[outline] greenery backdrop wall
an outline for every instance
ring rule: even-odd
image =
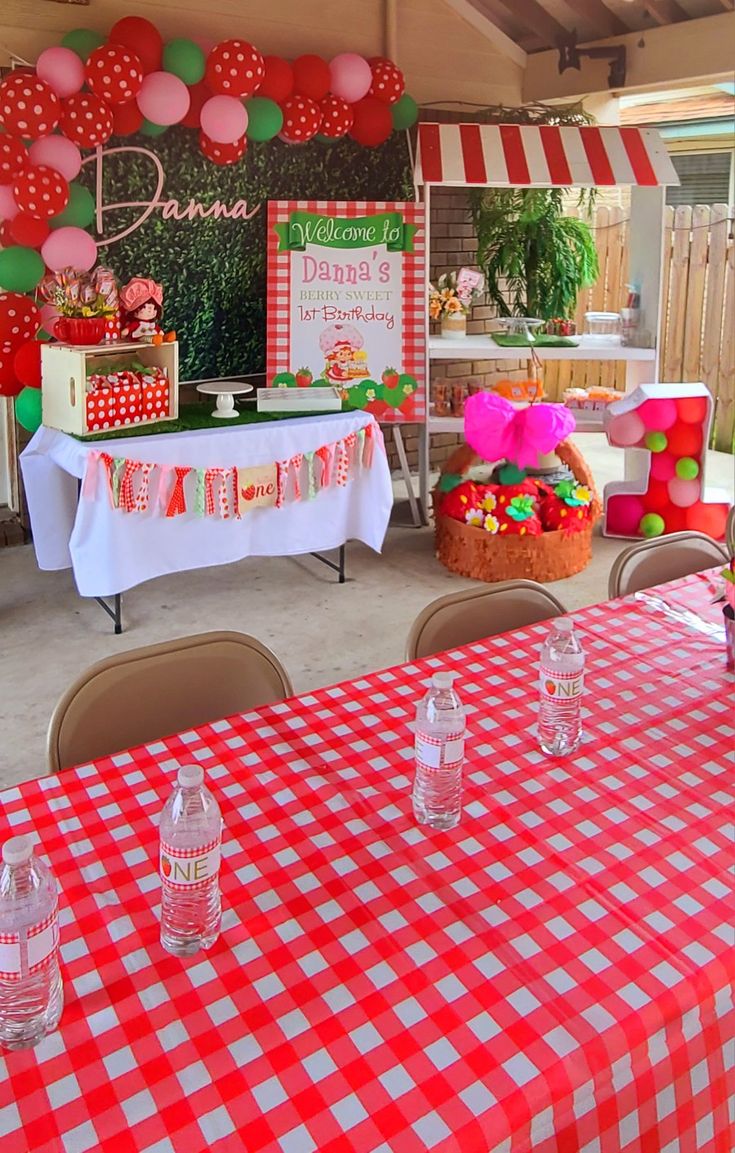
[[[218,166],[202,156],[194,134],[176,126],[156,138],[141,135],[112,139],[102,152],[101,169],[102,236],[98,259],[115,270],[122,284],[135,275],[150,277],[164,285],[164,328],[176,330],[180,344],[182,380],[226,377],[265,370],[266,262],[267,200],[272,199],[414,199],[414,190],[406,136],[396,133],[379,149],[362,148],[347,138],[331,144],[314,141],[300,147],[279,142],[249,143],[245,158],[233,167]],[[206,209],[218,201],[231,210],[237,201],[247,201],[247,218],[211,217],[175,220],[193,200]],[[79,178],[95,194],[98,160],[86,163]],[[153,198],[158,206],[128,235],[115,242],[114,237],[139,219]],[[157,156],[166,178],[156,199],[157,165],[145,151]],[[116,147],[139,150],[112,152]]]

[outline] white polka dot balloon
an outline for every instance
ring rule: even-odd
[[[231,39],[218,44],[210,51],[207,61],[205,78],[208,85],[215,94],[243,97],[251,95],[258,89],[265,75],[263,56],[251,43],[236,39]]]
[[[293,144],[303,144],[312,139],[320,129],[322,118],[322,114],[319,105],[307,96],[296,95],[283,102],[282,108],[284,121],[279,138],[285,142]]]
[[[50,219],[63,211],[69,201],[69,186],[67,180],[57,171],[45,165],[30,165],[16,179],[13,185],[13,196],[20,211],[35,219]]]
[[[35,76],[24,72],[14,72],[4,78],[0,83],[0,124],[7,132],[16,134],[26,139],[34,138],[52,132],[59,122],[60,112],[60,103],[56,94],[49,85]]]
[[[113,105],[127,103],[138,95],[143,82],[143,66],[140,58],[128,48],[117,44],[105,44],[94,50],[89,56],[86,66],[86,77],[89,88],[97,95]]]

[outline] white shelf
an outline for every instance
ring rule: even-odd
[[[430,433],[446,433],[463,434],[464,428],[464,418],[453,416],[437,417],[430,414],[427,419],[427,425]],[[579,433],[596,432],[602,433],[603,429],[602,421],[578,416],[576,420],[576,426],[575,431]]]
[[[575,347],[503,347],[497,344],[488,336],[470,336],[460,340],[445,339],[438,337],[429,337],[429,360],[530,360],[532,348],[541,360],[632,361],[655,361],[656,350],[651,348],[635,348],[627,346],[613,345],[608,347],[579,345]]]

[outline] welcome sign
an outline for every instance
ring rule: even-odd
[[[413,421],[425,419],[425,235],[423,206],[413,202],[384,202],[270,201],[268,209],[267,375],[270,385],[287,387],[336,385],[349,407],[366,409],[386,421]]]

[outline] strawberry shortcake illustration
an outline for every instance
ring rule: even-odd
[[[364,350],[364,338],[357,328],[351,325],[334,323],[327,326],[319,336],[319,347],[325,358],[324,377],[335,384],[347,387],[356,380],[369,376],[366,354]]]

